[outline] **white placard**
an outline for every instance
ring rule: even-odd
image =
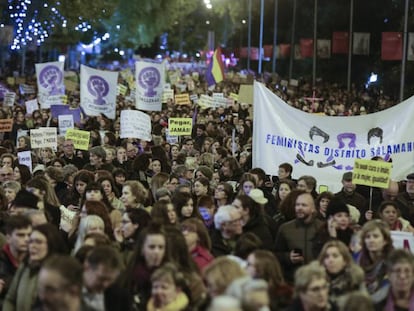
[[[56,150],[57,146],[57,129],[55,128],[40,128],[38,129],[34,129],[30,130],[31,148],[44,148],[49,147],[55,150]]]
[[[65,135],[68,128],[74,128],[74,122],[73,115],[60,115],[58,116],[59,134],[61,135]]]
[[[151,123],[150,116],[143,112],[135,110],[122,110],[120,117],[120,138],[137,138],[142,139],[150,142],[152,138],[151,133]]]
[[[162,105],[162,100],[165,78],[165,66],[164,62],[160,63],[149,61],[136,61],[136,108],[141,110],[152,111],[161,111]]]
[[[25,104],[27,113],[31,115],[34,111],[39,109],[39,105],[38,104],[37,99],[33,99],[33,100],[26,101]]]
[[[394,248],[399,249],[409,249],[411,253],[414,253],[414,234],[409,232],[397,231],[391,231],[391,236],[393,243]]]
[[[32,171],[32,166],[31,151],[23,151],[17,153],[18,159],[19,164],[26,165],[29,169],[31,173]]]
[[[15,102],[16,94],[17,93],[11,92],[6,92],[4,96],[4,105],[8,107],[13,107]]]

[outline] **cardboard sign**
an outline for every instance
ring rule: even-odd
[[[352,177],[352,182],[355,184],[365,185],[368,186],[382,188],[388,188],[391,176],[392,163],[379,161],[356,159],[355,162]]]
[[[197,103],[199,99],[197,94],[194,94],[190,95],[190,100],[194,102],[192,103]]]
[[[73,141],[75,149],[86,150],[90,149],[89,148],[90,132],[76,129],[67,129],[66,133],[65,138]]]
[[[203,94],[200,96],[199,103],[198,101],[199,106],[203,109],[205,109],[209,108],[214,107],[214,99],[207,95]]]
[[[25,104],[27,113],[31,115],[35,110],[39,110],[39,106],[36,98],[32,100],[26,101]]]
[[[74,122],[73,115],[59,115],[58,118],[59,133],[64,136],[69,128],[74,128]]]
[[[11,132],[13,125],[14,120],[12,119],[0,119],[0,132]]]
[[[16,94],[17,93],[11,92],[6,92],[4,96],[4,105],[8,107],[13,107],[15,102]]]
[[[178,136],[187,136],[191,135],[192,131],[192,126],[193,126],[192,122],[192,118],[170,118],[169,121],[169,125],[168,127],[169,131],[169,135]]]
[[[191,105],[191,101],[188,93],[183,94],[175,95],[175,104],[178,105]]]
[[[17,153],[18,159],[19,164],[26,165],[29,169],[31,173],[32,171],[32,166],[31,151],[23,151]]]
[[[57,146],[57,129],[55,128],[40,128],[38,129],[34,129],[30,130],[30,131],[31,148],[44,148],[49,147],[55,150],[56,150]]]

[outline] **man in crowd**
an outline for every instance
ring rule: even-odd
[[[121,260],[117,251],[111,246],[97,246],[89,253],[84,263],[84,269],[83,278],[84,286],[82,292],[82,300],[84,305],[94,310],[106,310],[117,311],[130,310],[131,304],[131,300],[127,291],[114,284],[121,270]]]
[[[401,193],[397,196],[396,200],[400,209],[400,210],[402,217],[410,221],[411,225],[414,225],[414,173],[410,173],[406,178],[407,179],[405,189],[405,191]]]
[[[82,305],[82,297],[83,269],[81,264],[75,258],[68,256],[56,255],[48,259],[42,267],[39,273],[38,280],[38,295],[42,305],[41,311],[92,311],[95,310]]]
[[[342,183],[343,187],[341,191],[337,193],[335,193],[335,197],[341,200],[347,204],[349,204],[355,207],[359,210],[361,215],[359,223],[362,225],[368,220],[372,219],[372,213],[374,212],[368,210],[368,204],[366,198],[357,192],[355,191],[356,185],[352,181],[352,172],[347,172],[343,174]]]
[[[106,153],[103,147],[99,146],[94,146],[96,147],[92,147],[89,151],[89,163],[84,166],[84,169],[88,170],[93,172],[97,170],[106,170],[110,172],[114,169],[113,165],[111,164],[106,163]]]
[[[75,165],[78,169],[82,169],[85,164],[85,161],[81,158],[77,157],[75,154],[74,144],[72,140],[68,139],[65,139],[62,146],[63,148],[63,153],[61,158],[65,161],[66,164],[71,164]]]
[[[13,172],[13,168],[10,166],[2,166],[0,169],[0,182],[3,183],[7,181],[9,181],[13,180],[14,175]]]
[[[233,253],[236,245],[237,240],[242,233],[242,218],[240,213],[237,208],[231,205],[226,205],[220,207],[214,216],[215,231],[214,229],[211,234],[212,246],[212,253],[215,257],[219,256],[228,255]]]
[[[1,305],[19,265],[28,253],[28,244],[32,228],[30,220],[24,216],[19,215],[17,216],[11,216],[7,221],[5,227],[6,239],[6,243],[3,247],[0,252],[0,295]]]
[[[288,282],[292,282],[293,280],[294,271],[303,264],[306,264],[315,259],[318,254],[314,254],[314,244],[315,237],[323,222],[315,217],[315,203],[311,193],[306,192],[302,192],[297,197],[295,205],[295,210],[296,218],[280,226],[280,228],[276,238],[276,252],[284,269],[285,276]]]

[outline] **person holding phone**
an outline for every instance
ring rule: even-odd
[[[299,193],[295,202],[295,219],[292,220],[281,225],[276,238],[276,254],[283,267],[285,267],[284,271],[287,282],[292,283],[295,270],[302,265],[306,264],[315,259],[318,255],[313,252],[315,241],[315,237],[323,223],[322,221],[316,218],[316,214],[315,203],[311,193],[310,193],[304,191]]]

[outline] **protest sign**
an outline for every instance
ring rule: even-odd
[[[37,93],[35,91],[35,87],[32,85],[30,85],[22,83],[22,84],[19,85],[19,90],[21,94],[33,94]]]
[[[38,98],[40,105],[42,109],[49,109],[51,104],[61,103],[61,99],[60,95],[65,95],[65,86],[63,81],[64,67],[64,63],[57,61],[53,62],[41,63],[35,64],[37,81],[38,89]]]
[[[60,135],[65,135],[68,129],[73,128],[74,128],[74,122],[73,115],[59,115],[58,117],[58,121],[59,131]]]
[[[122,84],[118,84],[117,87],[117,95],[120,95],[125,96],[125,93],[126,95],[128,89],[127,86],[126,86]]]
[[[188,93],[184,93],[184,94],[175,95],[175,104],[178,105],[191,105],[191,101]]]
[[[239,95],[234,93],[230,93],[229,97],[235,101],[238,101],[239,97]]]
[[[91,116],[99,116],[103,114],[110,119],[116,119],[116,102],[117,88],[118,72],[114,72],[99,70],[82,65],[81,66],[81,85],[80,89],[81,101],[80,105],[86,115]]]
[[[15,78],[13,77],[7,77],[6,81],[8,82],[6,83],[12,86],[15,85]]]
[[[388,188],[390,180],[391,175],[392,163],[385,162],[381,161],[368,160],[362,159],[356,159],[354,165],[352,179],[353,184],[357,184],[381,188]]]
[[[90,132],[71,128],[68,128],[66,132],[65,138],[69,140],[69,139],[72,140],[74,145],[75,149],[86,150],[90,149],[89,148]]]
[[[135,110],[122,110],[120,117],[120,138],[137,138],[142,139],[148,141],[152,140],[151,131],[151,123],[150,116],[143,112]]]
[[[190,94],[190,99],[193,103],[197,103],[199,99],[197,94],[192,94],[191,96]]]
[[[393,243],[393,247],[396,249],[405,249],[411,252],[412,253],[414,253],[414,237],[413,233],[409,232],[399,231],[391,231],[391,238]]]
[[[32,166],[31,151],[22,151],[17,153],[18,159],[19,164],[24,165],[26,165],[29,169],[31,173],[32,171]]]
[[[205,109],[210,108],[214,106],[214,99],[208,95],[202,94],[198,102],[199,106],[203,109]]]
[[[79,85],[80,84],[71,80],[65,79],[64,82],[65,88],[66,86],[67,91],[72,92],[76,91],[78,89]]]
[[[244,84],[240,85],[239,95],[238,98],[239,98],[238,102],[242,103],[253,104],[253,86],[251,85],[242,85]]]
[[[79,124],[81,120],[81,113],[80,108],[76,108],[72,109],[70,106],[66,105],[53,105],[50,107],[52,118],[53,118],[57,119],[59,115],[69,115],[69,114],[73,116],[73,119],[76,124]]]
[[[168,123],[169,123],[168,127],[169,133],[169,135],[182,136],[187,136],[191,135],[192,131],[192,126],[193,126],[192,122],[192,118],[169,118]]]
[[[174,90],[172,89],[164,89],[163,92],[162,99],[162,103],[167,103],[169,99],[174,100]]]
[[[12,119],[0,119],[0,132],[11,132],[13,125],[14,120]]]
[[[11,92],[6,92],[4,96],[4,105],[8,107],[13,107],[15,102],[16,94],[17,93]]]
[[[167,127],[166,132],[166,141],[170,144],[178,144],[179,142],[179,137],[177,136],[173,136],[169,134],[169,131]]]
[[[27,114],[29,114],[31,115],[34,111],[39,109],[39,105],[38,104],[37,99],[33,99],[25,102],[26,110]]]
[[[165,81],[165,63],[159,63],[151,61],[137,61],[135,67],[136,65],[136,108],[141,110],[154,111],[161,111],[162,103],[163,89],[163,85]]]
[[[57,129],[55,128],[43,127],[45,128],[34,129],[30,130],[31,149],[32,148],[45,148],[49,147],[55,150],[56,150],[57,146]]]

